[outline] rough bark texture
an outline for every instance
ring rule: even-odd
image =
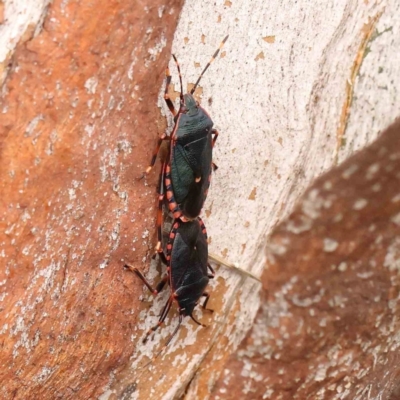
[[[399,332],[400,282],[400,121],[392,126],[374,143],[322,177],[309,189],[289,218],[274,230],[269,245],[269,259],[263,275],[262,305],[258,313],[252,330],[235,355],[230,358],[211,398],[216,399],[355,399],[379,399],[394,400],[399,398]]]
[[[153,245],[155,216],[155,175],[146,183],[137,179],[148,164],[157,133],[161,133],[160,116],[156,104],[182,0],[165,0],[128,2],[96,1],[55,1],[48,10],[43,10],[43,29],[32,38],[33,29],[29,31],[12,56],[0,102],[1,117],[0,128],[0,300],[1,382],[0,397],[18,399],[93,398],[104,391],[116,370],[127,363],[136,343],[135,327],[142,285],[122,269],[124,259],[141,268],[147,268]]]

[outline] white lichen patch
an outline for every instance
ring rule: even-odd
[[[392,222],[399,226],[400,226],[400,213],[399,213],[395,215],[391,218],[391,220]]]
[[[148,48],[148,52],[151,56],[147,59],[146,59],[144,64],[146,68],[150,66],[150,63],[154,62],[158,57],[167,43],[164,34],[161,34],[161,36],[159,42],[152,48]]]
[[[310,230],[312,227],[313,220],[304,215],[300,215],[300,216],[297,220],[289,219],[286,225],[286,229],[290,232],[294,233],[295,234],[299,234]]]
[[[299,307],[309,307],[313,304],[318,303],[320,302],[325,292],[325,288],[321,288],[318,294],[314,295],[316,296],[302,298],[300,299],[298,295],[294,294],[291,299],[293,303],[294,304]]]
[[[33,379],[34,379],[34,381],[41,383],[45,382],[54,370],[54,368],[50,368],[45,366],[41,370]]]
[[[342,173],[342,178],[344,179],[348,179],[359,169],[358,165],[354,164],[353,164]]]
[[[370,279],[373,275],[374,273],[371,271],[367,271],[369,272],[365,272],[357,273],[357,276],[361,279]]]
[[[163,6],[159,6],[158,9],[158,17],[161,18],[162,18],[164,10],[165,10],[165,5],[161,5]]]
[[[302,210],[305,215],[312,219],[317,219],[320,215],[320,211],[324,204],[324,200],[323,198],[319,196],[319,192],[318,189],[313,189],[308,192],[308,193],[305,199],[303,200],[302,205]]]
[[[338,270],[342,272],[346,271],[347,269],[347,263],[345,262],[341,262],[338,267]]]
[[[387,250],[383,265],[391,271],[396,271],[400,272],[400,238],[396,237],[395,237],[390,245]]]
[[[69,199],[70,201],[76,199],[76,192],[74,188],[70,188],[69,190],[68,188]]]
[[[115,390],[107,389],[108,390],[104,390],[106,391],[98,397],[98,400],[108,400],[111,396],[115,396]]]
[[[359,210],[363,209],[368,203],[369,202],[365,199],[362,198],[358,199],[357,199],[353,205],[353,209],[358,211]]]
[[[332,190],[333,186],[332,182],[330,181],[325,181],[323,185],[323,188],[328,191]]]
[[[400,193],[398,194],[393,197],[392,196],[391,202],[396,203],[400,201]]]
[[[268,252],[273,255],[285,255],[290,245],[290,239],[286,237],[284,238],[279,240],[271,241],[268,245]]]
[[[93,76],[93,77],[87,79],[84,85],[85,88],[88,94],[95,94],[98,83],[98,81],[97,77]]]
[[[327,370],[330,365],[326,365],[322,366],[320,364],[317,370],[314,378],[316,382],[321,382],[326,378],[327,374]]]
[[[341,213],[336,214],[333,218],[333,222],[337,223],[342,221],[343,219],[343,214]]]
[[[134,68],[137,62],[137,59],[136,56],[130,65],[128,69],[127,75],[129,80],[133,80],[134,74]],[[133,91],[131,95],[134,99],[135,96],[135,94]]]
[[[400,159],[400,152],[397,152],[393,153],[389,155],[389,159],[392,161],[395,161]]]
[[[374,163],[367,169],[366,178],[368,180],[369,180],[373,179],[378,171],[379,171],[380,167],[379,163]]]
[[[334,252],[338,247],[339,243],[335,240],[331,238],[324,238],[323,243],[323,251],[328,252]]]
[[[381,191],[382,187],[383,186],[379,183],[375,183],[371,188],[371,189],[373,192],[377,192]]]
[[[25,130],[24,136],[27,137],[31,137],[34,133],[36,130],[37,126],[39,123],[39,122],[44,120],[44,116],[43,114],[39,114],[29,122]]]
[[[85,124],[84,130],[87,134],[90,138],[91,137],[94,131],[95,127],[95,126],[91,124],[87,124],[86,126]]]

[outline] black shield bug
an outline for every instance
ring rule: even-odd
[[[171,135],[163,134],[159,139],[149,167],[145,170],[147,174],[154,165],[163,139],[170,141],[167,158],[163,163],[160,175],[159,192],[159,202],[157,222],[158,239],[157,250],[161,250],[162,230],[162,206],[165,194],[168,202],[168,206],[175,219],[179,218],[184,222],[192,220],[198,217],[206,199],[211,177],[213,165],[212,160],[212,150],[219,133],[213,127],[213,122],[208,114],[195,99],[193,95],[202,77],[217,55],[228,38],[226,36],[200,75],[190,92],[184,95],[180,67],[175,56],[173,55],[178,71],[180,83],[180,107],[177,113],[167,91],[172,80],[168,68],[166,74],[166,85],[164,98],[169,109],[174,116],[174,126]]]
[[[208,300],[210,296],[205,290],[209,280],[214,277],[214,271],[208,262],[208,252],[207,233],[204,224],[199,217],[191,221],[185,222],[179,220],[175,220],[172,226],[166,248],[166,255],[163,251],[160,254],[162,260],[167,266],[167,273],[163,279],[158,284],[155,289],[152,286],[138,269],[127,264],[125,267],[135,273],[155,296],[163,289],[166,283],[168,283],[172,292],[160,315],[158,323],[149,330],[146,334],[143,342],[147,341],[149,335],[157,329],[164,321],[174,301],[177,302],[179,309],[179,321],[178,325],[164,346],[167,346],[177,332],[184,316],[189,316],[198,324],[204,326],[193,317],[193,311],[199,300],[202,296],[206,297],[202,306],[206,310],[213,311],[206,308]]]

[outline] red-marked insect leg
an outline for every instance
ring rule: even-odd
[[[167,265],[168,263],[168,261],[166,256],[164,252],[162,251],[158,253],[161,260],[163,264]]]
[[[128,269],[140,278],[144,284],[145,284],[152,294],[157,295],[163,288],[168,280],[168,275],[162,278],[162,280],[157,284],[156,289],[154,289],[147,279],[144,276],[136,267],[133,267],[127,264],[123,267]]]
[[[214,312],[214,310],[212,309],[206,308],[208,301],[210,297],[210,294],[206,292],[205,292],[201,295],[205,297],[206,297],[204,302],[202,306],[203,309],[206,310],[210,312]]]
[[[157,157],[159,151],[162,143],[165,140],[170,140],[170,137],[168,136],[164,133],[161,137],[158,138],[155,150],[154,150],[151,161],[145,172],[144,172],[140,178],[141,179],[143,179],[145,175],[149,173],[155,164]]]
[[[208,278],[211,279],[213,279],[215,276],[215,272],[214,270],[208,262],[207,266],[208,268],[211,272],[211,274],[208,274]]]
[[[162,353],[172,340],[177,333],[181,325],[183,317],[181,313],[179,316],[179,320],[178,324],[173,332],[163,346],[156,354],[152,359],[152,360],[143,366],[143,368],[145,368],[149,365]]]
[[[214,136],[212,140],[212,146],[213,148],[218,137],[219,133],[216,129],[212,129],[211,133],[215,135]],[[218,167],[213,161],[212,163],[212,168],[214,172],[218,169]]]
[[[164,95],[164,99],[170,111],[174,116],[176,115],[176,111],[174,107],[174,105],[169,96],[168,92],[170,83],[171,83],[171,77],[170,72],[168,67],[166,70],[166,85]]]
[[[165,319],[172,305],[173,299],[174,299],[174,295],[171,295],[168,300],[163,309],[161,313],[161,315],[157,324],[151,328],[150,328],[146,334],[144,340],[143,338],[143,342],[144,344],[147,340],[149,335],[157,330],[159,326],[161,326]]]
[[[215,135],[214,136],[212,140],[212,146],[214,147],[216,141],[218,137],[219,133],[216,129],[212,129],[211,133]]]
[[[165,180],[165,176],[166,162],[163,162],[161,170],[159,180],[158,192],[159,198],[158,204],[157,219],[157,224],[156,222],[157,229],[157,233],[158,241],[156,247],[156,252],[161,253],[162,251],[162,234],[163,212],[162,207],[163,203],[164,197],[165,188],[164,190],[165,185],[164,180]]]
[[[169,277],[168,275],[165,275],[162,279],[157,285],[156,288],[156,292],[158,292],[154,294],[156,294],[160,293],[163,289],[165,285],[168,281]]]
[[[204,327],[208,327],[207,326],[201,323],[197,320],[196,320],[192,314],[190,314],[191,319],[197,324]]]
[[[200,217],[198,217],[198,221],[200,225],[203,235],[204,233],[206,240],[207,238],[207,231],[205,226],[204,223]]]

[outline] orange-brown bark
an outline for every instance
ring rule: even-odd
[[[42,30],[37,36],[19,46],[14,55],[0,100],[0,304],[1,382],[0,397],[20,399],[93,398],[102,392],[111,379],[110,373],[126,364],[135,346],[134,326],[137,316],[138,296],[143,285],[121,269],[125,261],[145,269],[154,244],[156,172],[149,176],[150,187],[137,179],[148,164],[157,135],[161,133],[160,113],[156,105],[182,0],[164,0],[129,2],[102,0],[95,2],[85,1],[55,1],[48,10]]]

